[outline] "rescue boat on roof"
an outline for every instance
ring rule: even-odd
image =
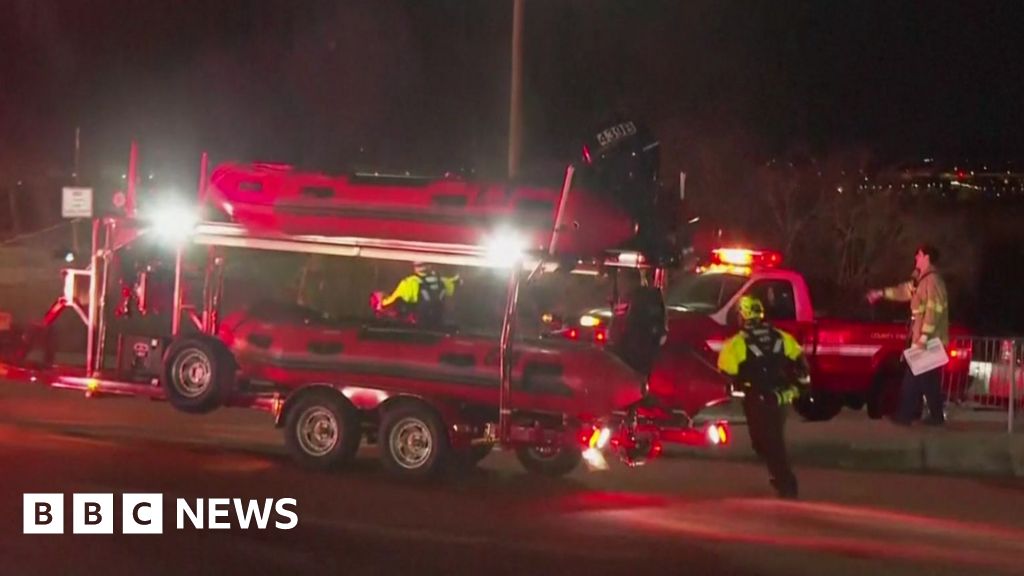
[[[534,249],[548,250],[561,197],[561,189],[466,181],[448,178],[432,179],[371,175],[333,175],[298,171],[284,164],[222,164],[210,174],[209,198],[235,222],[249,228],[299,235],[378,238],[456,244],[479,245],[498,228],[512,228]],[[574,186],[567,196],[556,253],[583,257],[597,255],[630,240],[637,230],[634,220],[609,199]]]

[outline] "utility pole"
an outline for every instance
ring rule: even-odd
[[[511,57],[511,76],[508,153],[508,176],[510,180],[516,177],[519,170],[521,146],[521,108],[522,74],[521,60],[522,46],[522,34],[523,0],[513,0],[512,52]]]
[[[76,126],[75,131],[74,152],[73,178],[76,185],[79,180],[80,158],[80,127]]]
[[[74,148],[73,171],[72,176],[74,184],[77,186],[79,182],[80,160],[80,127],[76,126],[75,131]],[[77,257],[80,250],[78,228],[78,218],[71,220],[72,248],[72,253]]]

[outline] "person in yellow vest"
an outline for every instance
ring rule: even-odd
[[[926,244],[919,247],[915,254],[915,271],[911,280],[885,289],[869,291],[867,297],[871,304],[883,299],[910,303],[911,318],[908,333],[909,347],[924,347],[930,339],[939,339],[945,347],[949,345],[949,311],[946,285],[936,268],[939,261],[939,252],[934,246]],[[929,416],[925,423],[931,425],[943,425],[945,421],[944,414],[944,401],[942,391],[942,366],[915,376],[908,366],[902,383],[900,409],[892,421],[901,425],[909,425],[920,410],[922,396],[927,400]]]
[[[461,283],[459,276],[443,277],[427,263],[417,262],[413,264],[413,273],[401,280],[392,293],[381,301],[382,308],[400,306],[400,315],[408,318],[417,325],[438,326],[443,323],[445,300],[454,295],[456,286]]]
[[[730,378],[730,396],[742,398],[744,412],[753,449],[766,464],[770,475],[770,482],[780,497],[794,500],[798,495],[798,482],[789,464],[784,436],[786,407],[794,401],[809,384],[809,369],[801,348],[793,336],[775,328],[765,321],[764,307],[760,300],[751,296],[742,296],[737,305],[742,327],[739,332],[724,342],[718,357],[718,368]]]

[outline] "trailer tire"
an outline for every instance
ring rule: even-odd
[[[236,364],[229,350],[219,341],[211,338],[197,337],[189,337],[173,341],[165,355],[162,383],[169,402],[178,410],[189,413],[202,414],[210,412],[222,406],[233,391],[235,380]]]
[[[446,428],[442,420],[435,411],[423,403],[417,401],[403,403],[386,411],[382,417],[378,439],[383,467],[391,474],[404,479],[423,480],[437,475],[451,457],[451,448]]]
[[[342,466],[353,459],[358,450],[361,439],[358,414],[353,406],[344,398],[332,391],[320,390],[309,392],[294,400],[295,404],[288,409],[284,431],[286,447],[293,460],[305,468],[315,470],[329,470]]]
[[[793,406],[797,413],[806,420],[814,422],[829,421],[839,414],[843,407],[843,403],[841,398],[832,394],[820,391],[813,391],[806,394],[802,395],[794,402]]]
[[[552,477],[561,477],[567,475],[577,468],[582,460],[582,452],[578,449],[563,447],[521,447],[516,449],[516,456],[523,467],[530,473]]]

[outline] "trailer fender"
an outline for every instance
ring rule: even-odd
[[[334,394],[347,403],[351,404],[348,398],[336,387],[332,385],[324,383],[314,383],[299,388],[287,395],[279,409],[275,410],[275,427],[281,428],[287,420],[289,413],[301,400],[311,394],[323,393]]]
[[[327,390],[341,397],[355,409],[361,412],[371,412],[378,411],[382,413],[408,402],[416,402],[426,405],[436,412],[446,423],[459,421],[459,411],[442,403],[434,402],[420,396],[406,393],[390,393],[381,389],[323,383],[312,383],[295,390],[286,397],[282,406],[275,414],[275,426],[280,427],[287,419],[288,411],[304,396],[311,393]]]
[[[400,394],[391,397],[381,404],[380,408],[381,416],[392,410],[412,404],[425,406],[437,415],[446,429],[451,446],[458,448],[466,446],[472,438],[481,434],[482,430],[477,430],[465,420],[461,412],[457,407],[449,403],[433,401],[418,395],[406,394]]]

